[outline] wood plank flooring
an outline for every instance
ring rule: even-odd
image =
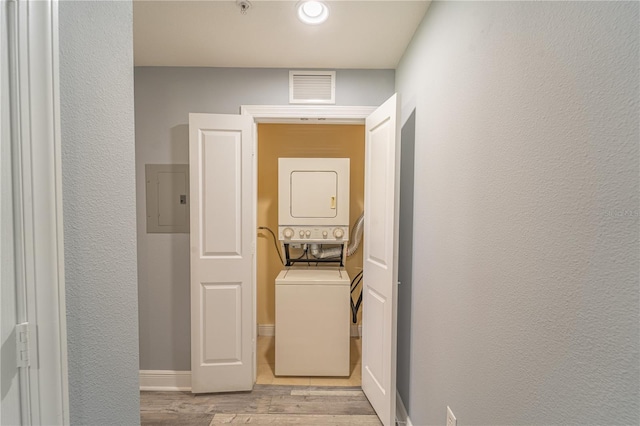
[[[330,387],[308,386],[256,385],[251,392],[194,395],[189,392],[141,392],[141,425],[146,426],[166,426],[170,425],[201,426],[224,424],[278,425],[310,425],[337,426],[352,425],[377,426],[381,425],[371,406],[359,387]]]

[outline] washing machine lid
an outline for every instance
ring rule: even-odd
[[[315,284],[338,285],[350,285],[350,277],[344,268],[334,267],[291,267],[281,271],[276,280],[276,285],[297,284]]]

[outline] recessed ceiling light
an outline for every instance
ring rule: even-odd
[[[310,0],[312,1],[302,1],[298,4],[297,8],[298,12],[298,16],[301,21],[307,24],[319,24],[325,21],[328,17],[329,11],[328,6],[324,3],[320,1]]]

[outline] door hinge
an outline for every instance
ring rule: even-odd
[[[17,324],[15,330],[16,340],[17,362],[17,366],[20,368],[25,368],[30,366],[30,359],[29,342],[30,338],[29,327],[29,322],[24,322],[26,323]]]

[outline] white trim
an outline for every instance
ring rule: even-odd
[[[28,424],[69,424],[68,381],[62,210],[60,113],[58,71],[58,3],[54,0],[37,2],[2,2],[8,11],[10,60],[9,75],[14,92],[11,101],[11,115],[15,202],[14,210],[15,218],[16,254],[18,297],[18,322],[27,322],[34,332],[29,342],[31,366],[20,370],[23,423]]]
[[[254,123],[294,123],[337,124],[364,124],[367,117],[376,110],[378,106],[346,106],[324,105],[241,105],[240,114],[252,116]],[[258,132],[255,124],[253,130],[253,170],[254,174],[253,181],[253,195],[257,205],[257,154]],[[253,318],[257,317],[257,271],[256,256],[254,252],[252,278],[252,291],[254,296],[253,309]],[[267,324],[259,325],[253,327],[253,336],[260,336],[275,335],[275,326]],[[253,351],[254,383],[257,375],[256,346],[257,340],[254,339]],[[253,213],[253,229],[257,229],[257,207]],[[358,336],[362,335],[361,325],[358,330]],[[255,238],[253,243],[255,248]]]
[[[400,426],[413,426],[400,395],[400,394],[396,389],[396,423]]]
[[[351,324],[350,329],[350,336],[353,337],[361,337],[362,335],[362,324],[357,324],[359,325],[353,324]]]
[[[191,371],[156,370],[140,370],[139,373],[140,391],[191,391]]]
[[[338,106],[308,105],[243,105],[241,108],[241,114],[246,115],[251,115],[256,123],[286,123],[309,124],[364,124],[365,120],[377,107],[371,106]]]
[[[258,324],[258,336],[275,336],[275,324]],[[359,325],[351,324],[350,329],[350,337],[360,337],[362,334],[362,326],[360,323]]]
[[[256,318],[257,318],[257,255],[256,249],[257,245],[257,232],[253,232],[252,249],[252,269],[251,288],[253,300],[252,303],[252,332],[253,340],[252,355],[253,377],[253,383],[257,383],[257,371],[258,367],[256,350],[257,346],[258,326]],[[254,203],[257,203],[258,198],[257,191],[258,187],[257,170],[257,124],[252,122],[252,168],[251,172],[252,176],[252,195]],[[254,204],[251,226],[255,231],[257,228],[257,204]]]
[[[259,324],[258,327],[258,335],[261,336],[275,336],[275,325],[273,324]]]

